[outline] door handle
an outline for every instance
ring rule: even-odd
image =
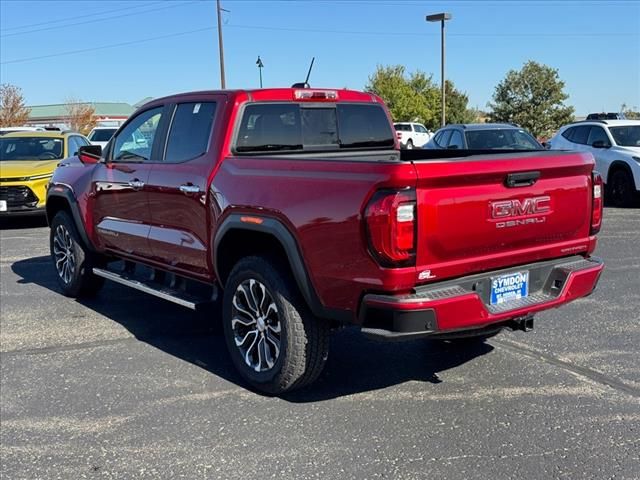
[[[184,184],[179,187],[180,191],[186,194],[196,194],[200,193],[200,189],[199,186],[190,184]]]
[[[512,173],[508,174],[505,181],[505,185],[510,188],[519,187],[531,186],[537,181],[540,176],[540,171],[530,171],[532,172]]]
[[[139,190],[143,188],[145,184],[145,183],[137,179],[133,179],[135,180],[130,180],[128,183],[129,186],[135,190]]]

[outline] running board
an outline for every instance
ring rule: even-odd
[[[146,282],[133,278],[125,273],[120,273],[98,268],[93,268],[93,273],[98,276],[143,292],[177,304],[191,309],[196,310],[202,305],[209,302],[200,298],[185,292],[172,289],[155,282]]]

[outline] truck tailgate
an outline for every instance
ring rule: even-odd
[[[594,240],[590,234],[593,157],[589,154],[536,151],[532,153],[509,153],[413,162],[417,172],[418,238],[416,263],[419,281],[433,281],[546,259],[582,253],[593,250]]]

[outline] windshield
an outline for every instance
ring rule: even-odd
[[[541,145],[529,134],[526,131],[517,129],[491,129],[487,130],[477,130],[465,132],[466,137],[469,149],[476,149],[481,150],[490,149],[539,150],[543,149]]]
[[[636,147],[640,147],[640,125],[633,125],[629,126],[611,127],[609,129],[615,141],[618,146]]]
[[[2,137],[0,140],[0,161],[31,160],[54,160],[63,158],[63,140],[58,138],[36,137]]]
[[[93,130],[88,138],[90,141],[97,142],[108,142],[117,130],[117,128],[105,128]]]

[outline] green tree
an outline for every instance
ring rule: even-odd
[[[374,74],[369,77],[369,83],[364,87],[366,91],[377,94],[384,100],[390,111],[394,121],[413,121],[423,123],[428,129],[435,130],[440,127],[441,109],[440,86],[434,82],[432,76],[420,71],[408,74],[404,66],[400,65],[393,66],[378,66]],[[446,112],[447,123],[469,123],[475,121],[476,113],[468,108],[468,96],[464,93],[457,90],[451,81],[446,81]]]
[[[498,122],[515,122],[538,137],[550,136],[562,125],[573,121],[574,108],[563,103],[569,98],[564,91],[565,84],[559,77],[557,70],[534,61],[528,61],[520,71],[510,70],[503,81],[496,86],[492,103],[487,104],[491,108],[490,117],[491,121]]]
[[[364,87],[366,91],[377,94],[384,100],[391,113],[393,121],[413,121],[423,123],[427,125],[433,122],[435,111],[435,103],[436,99],[431,97],[434,87],[431,77],[421,72],[416,72],[407,76],[405,66],[397,65],[395,66],[378,66],[375,73],[369,77],[369,83]]]
[[[640,111],[637,110],[637,107],[630,107],[625,103],[623,103],[620,110],[625,116],[626,119],[635,120],[640,120]]]

